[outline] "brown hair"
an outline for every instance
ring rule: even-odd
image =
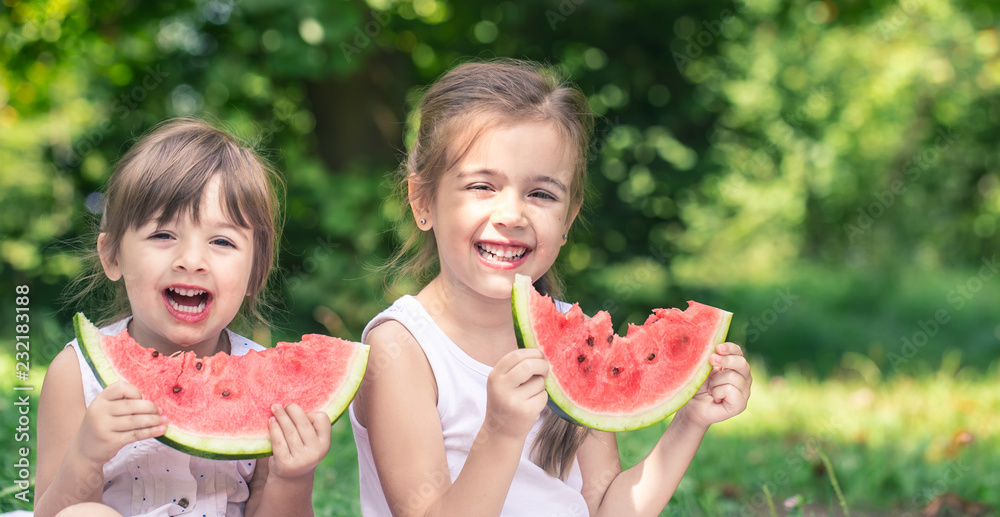
[[[106,235],[104,250],[112,259],[117,256],[122,237],[127,230],[138,228],[155,218],[160,225],[188,212],[197,221],[203,192],[212,178],[219,176],[223,210],[233,224],[252,231],[254,249],[247,296],[237,318],[267,325],[260,308],[265,304],[263,293],[277,255],[282,220],[277,190],[283,187],[281,179],[272,167],[253,150],[253,145],[239,140],[228,132],[195,118],[178,118],[166,121],[150,130],[120,159],[110,179],[105,196],[99,232]],[[87,296],[104,291],[106,313],[103,322],[116,320],[131,314],[124,282],[109,282],[102,269],[96,251],[91,254],[92,270],[82,281],[84,288],[72,300],[79,301]]]
[[[449,71],[426,91],[420,105],[415,140],[406,160],[399,170],[398,186],[404,207],[418,199],[428,205],[432,203],[442,175],[454,166],[484,132],[499,125],[540,121],[552,123],[575,150],[575,169],[570,191],[571,208],[582,206],[586,180],[587,155],[593,130],[593,115],[585,95],[577,88],[563,81],[554,70],[534,63],[515,60],[464,63]],[[404,211],[403,222],[408,233],[403,244],[387,266],[393,287],[410,278],[422,287],[438,274],[439,264],[433,230],[422,232],[416,228],[408,211]],[[533,459],[550,475],[565,478],[577,450],[587,435],[586,429],[570,424],[546,409],[543,425],[532,447]],[[560,282],[551,269],[534,282],[540,292],[558,297],[561,293]],[[408,195],[408,183],[413,185],[412,197]]]

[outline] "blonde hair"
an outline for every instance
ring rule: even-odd
[[[233,224],[252,231],[253,239],[253,256],[247,296],[237,318],[268,325],[260,309],[266,304],[263,294],[276,259],[282,221],[278,190],[284,186],[276,171],[246,143],[202,120],[194,118],[179,118],[166,121],[150,130],[120,159],[110,179],[105,196],[99,232],[105,234],[104,253],[111,259],[116,258],[126,230],[139,228],[155,218],[160,225],[188,212],[198,222],[200,203],[205,187],[216,176],[220,177],[220,196],[224,212]],[[77,302],[92,295],[103,295],[107,314],[101,319],[105,322],[116,320],[131,314],[124,282],[110,282],[104,274],[96,250],[89,256],[92,271],[81,280],[85,287],[72,299]]]
[[[579,207],[583,203],[586,180],[587,156],[593,129],[593,115],[585,95],[577,88],[563,81],[554,70],[534,63],[516,60],[465,63],[447,72],[426,91],[421,102],[415,142],[398,174],[398,192],[404,207],[419,199],[425,206],[432,203],[442,175],[454,166],[484,132],[499,125],[528,122],[551,122],[573,148],[575,164],[573,179],[569,189],[571,207]],[[546,410],[542,429],[535,439],[532,450],[533,459],[549,474],[562,478],[567,474],[577,450],[587,435],[586,429],[575,426]],[[398,286],[403,279],[411,279],[424,286],[438,274],[439,265],[433,229],[427,232],[419,231],[406,211],[402,220],[409,235],[387,266],[393,286]],[[558,297],[561,293],[560,281],[551,269],[534,282],[540,292]],[[412,196],[408,195],[409,184],[413,189]]]

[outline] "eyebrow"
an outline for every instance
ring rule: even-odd
[[[554,177],[542,174],[538,174],[529,179],[533,181],[545,183],[552,185],[564,193],[568,193],[568,187],[561,181]],[[500,172],[494,169],[475,169],[470,171],[461,172],[456,176],[460,179],[462,179],[479,174],[490,176],[503,176]]]

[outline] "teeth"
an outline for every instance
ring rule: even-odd
[[[196,314],[201,312],[205,309],[206,305],[203,300],[199,305],[195,307],[191,306],[187,306],[181,305],[176,302],[168,297],[168,301],[174,309],[180,312]]]
[[[183,296],[190,296],[201,295],[206,293],[206,291],[199,289],[185,289],[170,287],[169,290]]]
[[[520,258],[527,251],[526,248],[518,247],[509,248],[511,247],[496,246],[486,243],[481,243],[479,246],[480,250],[491,255],[495,259],[500,259],[515,260]]]

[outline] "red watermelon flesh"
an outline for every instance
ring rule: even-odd
[[[678,309],[655,309],[642,326],[630,324],[625,336],[616,336],[610,315],[604,310],[589,318],[576,304],[566,313],[559,312],[551,298],[536,293],[528,278],[519,275],[515,281],[512,298],[516,331],[523,346],[541,348],[550,364],[550,374],[545,384],[551,400],[565,415],[577,423],[598,429],[613,431],[636,429],[659,421],[676,411],[696,392],[711,370],[708,360],[716,345],[724,341],[731,318],[731,313],[692,301],[684,312]]]
[[[189,352],[166,356],[138,344],[124,330],[116,336],[103,335],[80,313],[77,320],[78,341],[98,379],[105,387],[121,378],[136,386],[146,399],[155,403],[168,420],[168,428],[161,441],[191,454],[212,458],[245,458],[267,456],[271,451],[267,425],[273,404],[298,404],[305,412],[324,411],[333,421],[343,413],[359,386],[367,364],[368,346],[318,334],[305,335],[300,343],[281,343],[263,351],[251,351],[241,357],[222,353],[200,358]]]

